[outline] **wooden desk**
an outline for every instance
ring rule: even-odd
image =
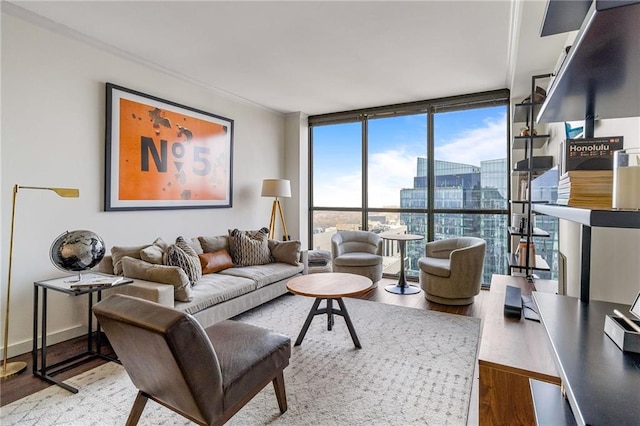
[[[528,283],[524,277],[493,275],[489,297],[486,298],[487,307],[485,311],[479,354],[479,425],[535,425],[535,419],[529,381],[530,378],[560,385],[560,379],[552,357],[544,327],[538,322],[522,319],[518,320],[504,316],[504,298],[506,285],[519,286],[523,295],[530,295],[535,285]],[[549,283],[539,279],[539,287],[550,288]]]

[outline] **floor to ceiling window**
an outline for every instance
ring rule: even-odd
[[[492,273],[507,274],[505,259],[509,248],[507,232],[509,177],[508,164],[508,90],[487,93],[310,117],[310,209],[309,214],[312,248],[330,250],[331,235],[340,230],[366,229],[381,235],[403,233],[422,235],[424,240],[407,243],[407,277],[418,279],[418,258],[424,255],[424,242],[459,236],[478,236],[488,241],[483,283],[489,284]],[[385,239],[384,273],[388,276],[398,275],[400,262],[396,242]]]

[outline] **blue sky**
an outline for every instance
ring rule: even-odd
[[[416,156],[426,156],[427,114],[413,115],[369,120],[369,149],[370,205],[377,207],[399,205],[399,189],[411,187],[416,171]],[[348,123],[339,125],[319,126],[314,128],[314,200],[316,205],[358,207],[360,196],[361,164],[361,123]],[[477,165],[483,160],[505,158],[507,150],[506,106],[435,114],[435,159]]]

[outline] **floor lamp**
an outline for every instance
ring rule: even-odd
[[[291,197],[290,181],[283,179],[264,179],[262,185],[262,191],[261,195],[264,197],[275,197],[272,207],[268,238],[275,239],[276,214],[279,212],[284,233],[283,240],[286,241],[290,240],[287,230],[283,211],[278,197]]]
[[[3,359],[2,369],[0,374],[0,378],[5,378],[20,373],[25,370],[27,366],[26,362],[22,361],[7,363],[8,354],[9,315],[10,311],[10,295],[12,271],[13,246],[16,203],[18,191],[21,189],[46,190],[52,191],[62,197],[71,198],[77,198],[79,195],[79,190],[70,188],[38,187],[24,186],[14,185],[13,190],[10,236],[9,258],[6,302],[4,336]]]

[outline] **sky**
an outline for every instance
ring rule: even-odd
[[[369,120],[368,139],[369,157],[369,207],[399,206],[399,189],[413,187],[413,179],[416,175],[417,157],[426,157],[427,123],[427,114],[412,115]],[[313,128],[314,206],[360,207],[361,194],[362,146],[361,142],[362,128],[360,123],[348,123],[336,125],[318,126]],[[482,160],[506,158],[507,150],[507,106],[493,107],[435,114],[434,120],[435,148],[435,159],[479,166]]]

